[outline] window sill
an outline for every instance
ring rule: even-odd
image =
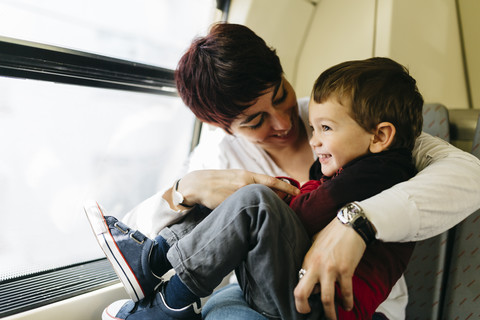
[[[28,314],[50,309],[56,306],[62,306],[66,303],[72,306],[72,310],[61,308],[58,314],[72,320],[77,313],[82,319],[90,319],[86,316],[85,311],[93,312],[97,307],[101,311],[108,304],[114,301],[119,291],[123,293],[122,297],[126,297],[125,291],[119,283],[115,273],[106,258],[98,260],[38,273],[0,282],[0,317],[15,316],[23,313]],[[115,289],[112,293],[117,292],[115,296],[110,297],[108,292],[118,287],[122,290]],[[91,300],[91,296],[100,294],[102,298]],[[54,319],[58,318],[49,316],[44,319]],[[81,303],[82,299],[86,299],[87,303]],[[36,316],[30,319],[43,319]]]
[[[115,301],[120,299],[124,299],[128,298],[123,286],[119,283],[81,295],[44,306],[4,318],[4,320],[45,320],[58,319],[81,320],[96,320],[101,319],[101,314],[106,306]]]

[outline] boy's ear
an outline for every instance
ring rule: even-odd
[[[387,150],[393,141],[396,131],[395,127],[392,123],[388,122],[383,122],[378,124],[376,128],[373,136],[371,140],[369,150],[373,153],[378,153],[382,151]]]

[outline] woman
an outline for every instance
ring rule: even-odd
[[[220,24],[212,27],[207,36],[195,40],[180,61],[176,74],[177,88],[184,102],[200,120],[223,129],[227,134],[214,145],[200,144],[192,154],[185,174],[169,188],[158,193],[138,206],[124,218],[125,222],[153,237],[167,225],[185,216],[192,205],[200,204],[213,209],[233,192],[248,184],[261,183],[280,191],[293,194],[295,190],[270,176],[289,176],[299,181],[308,181],[308,171],[315,158],[307,142],[311,134],[307,124],[307,100],[297,101],[293,88],[285,78],[277,54],[264,41],[243,25]],[[415,241],[431,237],[444,231],[458,223],[480,206],[476,191],[480,189],[480,163],[476,158],[426,134],[417,139],[414,155],[419,173],[415,178],[360,203],[368,220],[376,232],[376,238],[385,241]],[[311,311],[307,300],[316,284],[320,283],[322,300],[326,317],[335,320],[334,287],[336,281],[341,287],[343,307],[349,310],[353,304],[351,277],[367,245],[355,230],[335,219],[317,236],[303,263],[304,278],[295,291],[297,311],[304,313]],[[206,319],[255,319],[263,317],[248,307],[237,287],[231,287],[215,295],[206,305],[203,314]],[[390,296],[378,310],[380,318],[385,316],[389,319],[403,319],[407,299],[405,282],[402,277]],[[452,198],[459,200],[453,204]]]

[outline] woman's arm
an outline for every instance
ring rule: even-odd
[[[245,184],[245,179],[253,183],[263,183],[270,186],[280,183],[276,179],[269,183],[272,178],[266,176],[282,176],[287,175],[267,155],[261,148],[241,138],[227,135],[222,131],[209,132],[206,139],[201,139],[199,144],[191,154],[185,163],[182,171],[177,176],[182,178],[178,187],[185,199],[185,203],[200,203],[213,208],[229,194]],[[171,198],[174,181],[169,181],[158,188],[160,191],[140,204],[125,216],[123,220],[126,224],[141,231],[151,237],[155,237],[159,231],[183,217],[189,210],[176,211],[180,208],[172,208]],[[201,172],[205,170],[223,170],[225,169],[243,169],[253,172],[266,173],[263,178],[253,174],[253,177],[239,171],[236,172],[243,179],[243,183],[230,175],[221,175],[224,182],[219,182],[219,176],[208,177],[208,173],[204,171],[207,175],[199,175],[187,177],[188,173],[196,171]],[[288,193],[292,193],[292,186],[282,181],[277,189],[281,190],[286,187]],[[199,190],[197,196],[205,200],[191,200],[191,195],[196,194],[195,190]],[[213,192],[216,188],[219,192]],[[293,187],[294,192],[298,191]]]
[[[441,233],[457,224],[480,207],[480,160],[472,155],[456,148],[440,139],[424,133],[417,139],[414,151],[414,156],[417,168],[419,172],[416,176],[360,203],[370,221],[375,227],[377,231],[377,238],[384,241],[416,241],[429,238]]]
[[[213,209],[229,196],[242,187],[251,184],[262,184],[280,192],[284,192],[292,195],[296,195],[300,192],[297,188],[288,183],[270,176],[237,169],[224,169],[222,170],[200,170],[189,172],[183,177],[178,185],[177,191],[183,195],[185,204],[192,206],[196,204],[200,204]],[[126,215],[123,220],[127,225],[140,230],[150,237],[154,237],[165,227],[179,220],[189,212],[188,208],[176,205],[173,201],[173,190],[174,186],[159,192],[141,203]]]

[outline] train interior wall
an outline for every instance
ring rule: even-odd
[[[451,127],[451,143],[469,152],[480,109],[480,27],[480,2],[473,0],[427,0],[423,1],[409,0],[311,0],[232,0],[229,21],[249,26],[275,48],[282,62],[287,79],[292,83],[299,97],[308,96],[315,79],[325,69],[341,61],[379,56],[389,57],[408,67],[427,103],[441,103],[448,108]]]

